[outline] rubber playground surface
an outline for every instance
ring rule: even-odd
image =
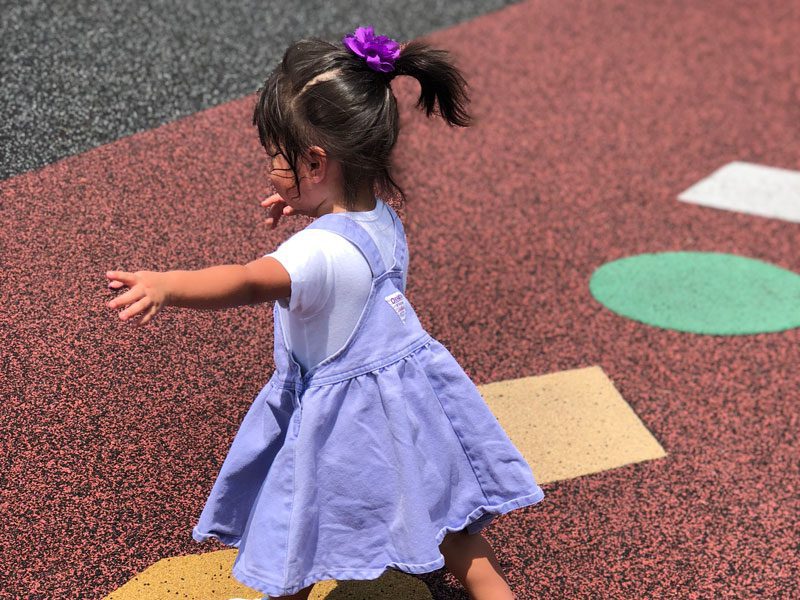
[[[4,42],[8,63],[0,189],[2,310],[0,314],[0,598],[262,598],[228,576],[235,549],[191,540],[191,532],[240,421],[273,369],[271,304],[213,312],[167,309],[139,330],[107,308],[106,270],[192,269],[253,260],[311,222],[291,218],[269,231],[259,201],[268,195],[266,165],[251,118],[255,91],[289,40],[320,31],[331,37],[367,23],[396,38],[422,37],[452,52],[470,84],[475,127],[456,131],[414,109],[417,84],[402,77],[392,83],[401,108],[402,132],[396,151],[397,178],[410,200],[399,208],[411,249],[407,296],[427,330],[450,350],[474,381],[545,490],[544,502],[497,518],[485,531],[518,598],[800,598],[798,401],[800,397],[800,295],[793,291],[800,265],[799,221],[677,200],[681,193],[732,161],[800,171],[800,9],[795,2],[567,2],[471,3],[434,14],[421,3],[376,14],[357,6],[291,12],[291,4],[262,18],[280,37],[255,61],[243,11],[217,14],[205,3],[155,16],[143,7],[124,17],[82,3],[54,8],[46,20],[19,6],[10,12]],[[775,309],[754,294],[747,309],[731,317],[737,325],[755,323],[765,311],[782,316],[770,331],[715,334],[658,326],[616,312],[597,299],[589,285],[598,269],[622,258],[664,253],[715,253],[755,259],[780,268],[789,287]],[[310,598],[468,598],[456,580],[443,570],[418,576],[391,572],[372,582],[321,582]],[[641,294],[649,315],[663,315],[667,296],[702,297],[704,279],[672,279],[656,269],[653,291]],[[747,279],[726,292],[743,296]]]

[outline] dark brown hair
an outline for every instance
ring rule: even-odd
[[[345,203],[352,209],[359,188],[365,180],[370,183],[374,192],[390,195],[396,189],[405,202],[405,195],[390,175],[390,155],[400,132],[397,102],[390,85],[394,76],[405,75],[418,79],[421,90],[416,106],[426,111],[427,116],[440,115],[451,126],[468,127],[471,118],[464,109],[468,102],[466,81],[449,59],[449,53],[415,40],[402,47],[393,71],[384,73],[371,70],[364,59],[354,54],[342,44],[335,44],[319,39],[307,39],[293,43],[286,51],[282,60],[258,91],[259,95],[254,111],[253,124],[257,126],[261,144],[269,152],[271,148],[282,153],[291,167],[299,192],[298,161],[313,145],[321,146],[331,158],[339,160],[343,168]],[[308,85],[314,78],[328,72],[334,72]]]

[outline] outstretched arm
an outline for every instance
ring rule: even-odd
[[[263,257],[243,265],[221,265],[195,271],[170,271],[164,272],[140,271],[133,273],[121,271],[110,271],[106,273],[110,288],[117,289],[126,286],[131,289],[106,304],[111,308],[127,306],[120,314],[121,320],[126,320],[138,314],[143,314],[137,324],[143,325],[150,321],[165,305],[199,309],[218,309],[257,303],[291,297],[291,278],[281,263],[271,257]]]

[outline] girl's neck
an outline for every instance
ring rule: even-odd
[[[355,206],[349,209],[345,207],[343,203],[334,202],[331,212],[335,213],[340,212],[361,212],[374,210],[377,206],[377,201],[370,186],[363,186],[359,192]]]

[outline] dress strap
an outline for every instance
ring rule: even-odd
[[[387,270],[379,249],[367,231],[356,222],[343,214],[335,213],[328,213],[319,217],[305,228],[323,229],[337,233],[352,242],[361,252],[368,262],[374,279],[380,276]]]
[[[408,267],[408,252],[406,239],[404,229],[401,220],[395,210],[387,203],[384,204],[390,212],[394,221],[395,229],[395,236],[396,242],[394,258],[395,263],[400,270],[406,271]]]

